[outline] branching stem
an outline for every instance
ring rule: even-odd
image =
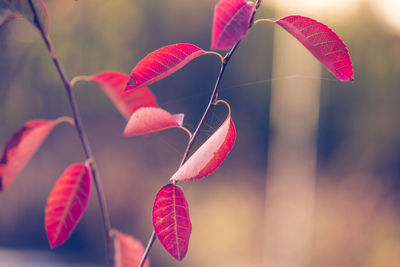
[[[86,158],[94,163],[94,158],[85,130],[84,130],[80,114],[75,95],[68,80],[67,76],[63,68],[54,52],[50,39],[44,30],[42,25],[41,25],[35,8],[31,0],[28,0],[31,9],[34,17],[35,24],[39,30],[43,40],[47,48],[64,86],[67,93],[69,102],[71,107],[76,129],[80,139]],[[111,225],[102,185],[97,172],[96,168],[91,168],[92,177],[94,182],[97,193],[99,205],[100,206],[103,224],[106,243],[106,255],[108,266],[110,267],[114,266],[113,260],[112,245],[111,239],[109,233],[111,229]]]
[[[200,121],[195,131],[189,141],[180,164],[180,167],[185,163],[193,146],[195,140],[197,139],[199,131],[203,125],[209,113],[213,106],[215,106],[216,102],[218,98],[218,91],[221,79],[228,63],[240,42],[239,40],[234,46],[223,58],[223,59],[219,74],[216,81],[213,91],[208,104]],[[142,257],[139,267],[143,267],[143,266],[155,240],[156,240],[156,235],[154,229],[147,244],[146,249]]]
[[[221,80],[227,65],[237,48],[240,42],[240,39],[223,58],[222,63],[219,74],[216,81],[213,91],[206,109],[204,112],[202,117],[195,131],[189,141],[180,164],[180,168],[187,160],[190,152],[193,146],[195,140],[197,139],[199,131],[203,125],[205,121],[213,106],[215,106],[218,99],[218,91]],[[138,267],[143,267],[143,266],[155,240],[156,240],[156,235],[154,230],[153,230],[150,238],[147,244],[146,249],[143,255],[140,263]],[[253,21],[257,10],[261,4],[261,0],[257,0],[255,5],[255,9],[251,17],[250,22],[249,28],[253,27]]]

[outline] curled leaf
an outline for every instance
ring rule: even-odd
[[[5,2],[9,4],[11,8],[15,9],[17,11],[36,27],[38,26],[35,21],[33,12],[29,3],[28,0],[4,0]],[[44,0],[32,0],[33,5],[35,9],[36,13],[38,17],[38,20],[45,33],[48,33],[49,29],[49,17],[47,7],[43,1]]]
[[[114,240],[114,261],[115,267],[136,267],[138,266],[145,251],[143,244],[132,236],[119,232],[118,230],[112,229],[110,233]],[[149,260],[147,259],[143,266],[146,267],[150,267]]]
[[[183,259],[187,252],[192,227],[190,221],[188,204],[182,190],[179,186],[172,184],[168,184],[159,191],[156,197],[153,208],[153,226],[156,234],[161,243],[168,252],[172,256],[179,261]]]
[[[251,19],[254,9],[254,4],[251,2],[247,2],[244,0],[222,0],[217,3],[214,12],[214,18],[212,32],[212,40],[211,49],[219,49],[223,50],[232,48],[235,44],[247,35],[249,28]]]
[[[170,179],[172,181],[183,181],[187,180],[200,179],[203,177],[208,175],[217,169],[224,160],[233,147],[235,141],[236,135],[235,127],[230,115],[230,107],[225,101],[219,101],[224,103],[228,106],[229,112],[226,120],[212,136],[189,158],[177,171]]]
[[[65,121],[71,122],[72,119],[63,117],[56,120],[48,120],[38,119],[25,122],[23,126],[12,135],[5,145],[0,161],[0,191],[5,190],[11,183],[38,149],[51,131],[58,123]]]
[[[176,71],[198,56],[206,53],[204,50],[192,44],[182,43],[166,46],[152,52],[142,59],[134,68],[131,73],[131,77],[124,90],[130,90],[146,86],[168,76]]]
[[[327,26],[311,18],[300,16],[288,16],[275,21],[275,23],[281,26],[292,35],[312,53],[327,69],[341,81],[353,81],[353,68],[351,59],[346,46],[336,33],[335,33]]]
[[[70,165],[64,172],[54,186],[48,198],[45,213],[45,226],[47,235],[51,248],[54,248],[64,243],[69,237],[83,215],[87,208],[90,195],[90,171],[86,165],[77,162],[76,164]]]
[[[186,129],[182,127],[183,119],[184,114],[179,114],[173,115],[165,110],[160,108],[150,107],[143,107],[134,112],[130,118],[125,128],[124,133],[125,136],[134,136],[139,135],[148,134],[175,127],[183,129],[187,131]]]
[[[142,87],[136,90],[128,92],[124,91],[126,85],[130,78],[128,74],[112,71],[105,71],[89,77],[88,80],[93,82],[97,84],[111,100],[116,107],[123,116],[128,120],[132,114],[134,112],[140,108],[145,107],[157,107],[156,99],[152,92],[146,87]]]
[[[4,24],[9,21],[15,18],[15,14],[9,9],[0,9],[0,25]]]

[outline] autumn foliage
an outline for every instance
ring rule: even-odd
[[[106,71],[91,75],[77,77],[70,83],[71,87],[79,80],[95,83],[110,99],[116,108],[127,121],[125,129],[120,131],[126,136],[146,135],[172,128],[179,128],[188,133],[189,139],[188,147],[181,164],[175,173],[168,177],[171,182],[162,187],[155,198],[153,209],[153,225],[156,236],[169,254],[178,260],[182,260],[188,251],[189,241],[192,227],[189,214],[189,206],[182,188],[175,183],[206,177],[217,170],[234,146],[236,135],[235,126],[233,122],[231,108],[227,102],[219,99],[217,93],[219,82],[225,67],[241,40],[246,36],[253,25],[259,22],[271,22],[281,27],[294,37],[340,81],[353,81],[352,62],[345,44],[329,27],[310,18],[296,15],[285,17],[275,21],[269,20],[253,20],[260,2],[247,2],[243,0],[221,0],[215,6],[211,37],[211,50],[230,50],[225,56],[213,51],[207,51],[193,44],[187,43],[179,43],[165,46],[148,54],[134,66],[130,74],[113,71]],[[155,95],[148,86],[174,73],[196,58],[208,54],[214,54],[221,58],[221,72],[218,78],[213,95],[205,112],[204,119],[211,108],[219,103],[226,105],[227,109],[226,119],[218,129],[189,157],[191,146],[197,136],[197,132],[191,133],[184,125],[184,114],[172,114],[158,105]],[[95,171],[92,159],[88,158],[87,162],[74,164],[66,168],[49,195],[45,211],[45,227],[51,249],[65,243],[84,214],[90,198],[91,172]],[[4,148],[0,163],[0,189],[5,191],[45,140],[51,131],[59,122],[69,121],[74,128],[77,117],[52,120],[37,119],[28,121],[10,137]],[[43,0],[6,0],[8,8],[0,10],[0,25],[12,21],[18,13],[39,29],[43,36],[48,36],[49,21],[47,9]],[[114,243],[114,265],[119,266],[137,266],[144,252],[143,245],[133,237],[115,230],[107,233]],[[202,127],[203,119],[199,124],[198,128]]]

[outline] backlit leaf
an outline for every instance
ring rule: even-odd
[[[299,16],[288,16],[276,21],[276,23],[282,27],[291,34],[311,52],[327,69],[341,81],[353,81],[353,68],[351,59],[346,46],[336,33],[333,32],[330,28],[323,24],[310,18]]]
[[[54,248],[64,243],[70,236],[72,232],[86,210],[90,195],[90,169],[83,164],[78,163],[70,165],[64,172],[56,183],[51,192],[48,199],[45,212],[45,227],[47,235],[51,248]]]
[[[254,4],[251,2],[247,2],[244,0],[222,0],[217,3],[214,12],[214,18],[212,32],[212,40],[211,49],[229,49],[233,47],[237,42],[247,35],[249,28],[250,22],[254,9]]]
[[[230,109],[228,104],[224,102],[229,107],[229,113],[227,118],[223,124],[219,128],[190,158],[186,161],[170,179],[172,181],[180,181],[198,179],[208,175],[217,169],[224,160],[233,147],[235,141],[236,135],[235,127],[230,115]]]
[[[136,90],[128,92],[124,92],[126,85],[130,78],[128,74],[112,71],[105,71],[89,77],[89,80],[96,83],[104,92],[111,100],[116,107],[124,117],[128,120],[132,114],[134,112],[138,109],[144,107],[157,107],[156,99],[152,92],[146,87],[142,87]]]
[[[130,90],[148,85],[166,77],[181,68],[196,57],[206,53],[204,50],[192,44],[180,43],[177,44],[166,46],[152,52],[142,59],[134,68],[131,73],[131,77],[125,89],[126,90]]]
[[[182,128],[183,114],[179,114],[173,115],[165,110],[160,108],[150,107],[143,107],[134,112],[130,118],[128,122],[124,131],[124,136],[134,136],[139,135],[148,134],[175,127]]]
[[[35,22],[33,13],[29,3],[28,0],[4,0],[5,2],[9,4],[11,8],[15,9],[17,11],[22,15],[29,21],[34,25],[37,26]],[[45,32],[48,33],[49,27],[49,17],[48,13],[47,8],[43,0],[32,0],[33,5],[34,5],[37,16],[40,23]]]
[[[15,15],[11,10],[7,9],[0,9],[0,25],[1,25],[15,18]]]
[[[51,131],[58,123],[65,121],[71,121],[71,119],[63,117],[56,120],[48,120],[38,119],[25,122],[23,126],[13,134],[6,144],[3,151],[0,162],[0,191],[5,190],[35,153]]]
[[[186,254],[188,247],[192,227],[190,221],[188,204],[181,188],[173,184],[168,184],[159,191],[156,197],[153,208],[153,226],[158,239],[164,247],[172,256],[178,260],[182,260]]]
[[[110,233],[114,240],[114,261],[115,267],[136,267],[138,266],[145,251],[144,247],[141,242],[130,235],[125,234],[113,229]],[[143,266],[146,267],[150,266],[148,258]]]

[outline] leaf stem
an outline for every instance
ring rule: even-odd
[[[253,25],[258,24],[256,23],[262,22],[275,23],[275,21],[274,20],[266,19],[259,19],[255,21],[254,21]]]
[[[89,144],[87,136],[83,126],[80,114],[75,95],[68,80],[67,76],[63,68],[53,50],[50,38],[48,37],[39,21],[37,13],[33,4],[32,0],[28,0],[31,9],[34,17],[35,24],[39,30],[43,40],[48,50],[68,95],[68,99],[71,107],[76,129],[80,139],[86,158],[94,161],[93,153]],[[101,182],[96,169],[92,167],[91,163],[91,170],[92,176],[95,186],[97,192],[98,200],[101,211],[102,218],[106,243],[106,255],[108,266],[114,266],[112,254],[112,245],[109,233],[111,226],[110,219]]]

